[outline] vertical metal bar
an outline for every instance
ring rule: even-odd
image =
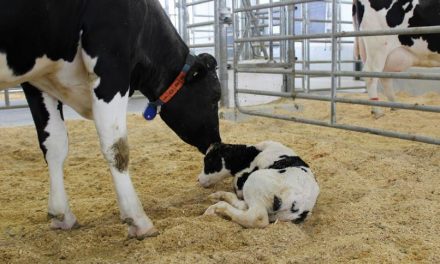
[[[226,0],[215,0],[214,2],[215,28],[215,53],[218,63],[218,70],[219,78],[221,85],[222,94],[221,99],[221,105],[225,107],[230,107],[229,97],[228,82],[227,59],[227,31],[225,21],[222,20],[223,13],[226,9]]]
[[[285,36],[288,34],[288,17],[287,6],[283,6],[281,9],[280,20],[280,35]],[[287,40],[283,40],[281,41],[280,42],[280,53],[282,58],[282,62],[287,63],[289,62],[288,50],[287,45],[288,41]],[[289,78],[287,74],[283,74],[283,81],[282,88],[283,86],[283,91],[286,92],[289,90],[289,83],[288,78]]]
[[[273,8],[270,8],[269,10],[268,17],[269,33],[272,37],[273,35]],[[273,41],[270,41],[269,44],[269,61],[274,61],[273,46]],[[272,4],[273,2],[273,0],[270,0],[269,3]]]
[[[289,40],[288,43],[288,63],[291,64],[292,70],[292,74],[289,74],[287,78],[287,92],[291,92],[294,93],[295,91],[295,41],[293,40]],[[286,8],[288,8],[287,23],[288,28],[287,29],[287,34],[290,35],[294,35],[295,33],[295,7],[294,5],[290,5]]]
[[[305,40],[302,40],[301,45],[301,58],[302,56],[301,63],[302,68],[300,69],[305,70],[306,65],[305,56]],[[301,34],[305,34],[305,18],[304,9],[305,3],[302,3],[301,6]],[[302,90],[305,91],[305,87],[306,83],[305,78],[307,76],[303,76],[301,80]]]
[[[286,14],[285,16],[286,11],[286,7],[282,6],[284,7],[280,7],[280,34],[281,36],[286,35]],[[280,61],[283,62],[287,62],[286,42],[285,40],[281,40],[283,41],[280,41]]]
[[[188,31],[187,27],[188,17],[186,4],[186,0],[179,0],[179,28],[180,34],[185,43],[189,44],[188,39]]]
[[[169,0],[165,0],[164,3],[164,8],[166,13],[169,18],[170,16],[170,11]]]
[[[337,66],[338,71],[341,71],[342,49],[342,39],[340,38],[338,38],[338,68]],[[338,18],[337,25],[338,32],[340,32],[342,29],[342,24],[340,23],[342,20],[341,13],[341,0],[337,0],[338,11],[337,18]],[[341,87],[341,76],[338,76],[337,80],[337,89]]]
[[[331,118],[330,122],[332,125],[336,123],[336,104],[335,100],[336,94],[337,79],[335,75],[335,73],[337,70],[337,36],[336,38],[337,26],[337,0],[332,0],[332,36],[331,40],[332,44],[332,51],[331,74],[331,100],[332,98],[331,105]]]
[[[5,106],[8,107],[10,106],[10,98],[9,89],[5,89],[4,92]]]
[[[238,96],[238,61],[240,58],[241,50],[238,46],[242,44],[241,43],[239,44],[234,41],[233,46],[233,51],[234,57],[233,55],[234,73],[234,83],[233,87],[234,97],[234,101],[235,107],[239,107]],[[242,19],[240,19],[241,16],[242,15],[234,12],[232,12],[233,20],[234,22],[232,26],[233,26],[233,32],[234,40],[240,37],[240,28]],[[237,8],[238,8],[237,0],[232,0],[232,4],[233,10]]]
[[[305,63],[305,70],[310,70],[310,42],[307,38],[304,41],[305,53],[305,57],[304,55],[303,60]],[[309,29],[310,21],[308,4],[306,2],[303,6],[304,10],[303,9],[304,21],[304,30],[305,30],[304,34],[309,34]],[[305,75],[304,78],[306,86],[305,85],[305,90],[307,93],[310,92],[311,87],[310,86],[310,77],[307,75]]]

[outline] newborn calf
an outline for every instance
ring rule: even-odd
[[[216,214],[228,217],[245,227],[264,227],[277,220],[284,221],[291,221],[295,223],[301,223],[313,209],[319,192],[319,187],[308,165],[292,150],[277,142],[266,141],[255,145],[237,145],[217,143],[212,146],[208,150],[204,159],[204,168],[198,179],[200,184],[204,187],[208,187],[229,176],[235,177],[233,182],[235,193],[221,191],[210,195],[210,198],[219,202],[211,206],[206,210],[205,214]]]

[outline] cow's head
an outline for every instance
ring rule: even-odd
[[[160,116],[169,127],[185,142],[198,148],[200,152],[205,153],[209,146],[213,143],[221,141],[219,130],[218,105],[221,93],[220,84],[217,76],[216,69],[217,64],[215,58],[208,54],[201,54],[196,57],[195,62],[187,74],[184,86],[170,101],[162,106]]]

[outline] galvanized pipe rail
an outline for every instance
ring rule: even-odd
[[[436,73],[417,73],[403,72],[399,73],[393,72],[362,72],[340,71],[334,71],[334,76],[359,77],[387,78],[404,79],[412,79],[435,80],[440,80],[440,75]],[[276,74],[293,74],[293,69],[277,68],[264,68],[260,67],[254,68],[242,68],[237,66],[237,72],[248,73],[253,73]],[[297,74],[306,75],[311,75],[323,77],[332,75],[332,71],[316,70],[297,70],[297,68],[294,72]]]
[[[434,106],[428,106],[416,104],[410,104],[394,102],[378,101],[374,101],[359,99],[347,98],[335,97],[334,101],[338,103],[342,103],[364,105],[370,106],[389,107],[397,108],[401,109],[423,111],[440,113],[440,107]],[[276,92],[256,90],[246,89],[237,89],[237,93],[249,94],[278,97],[296,99],[301,99],[321,101],[331,102],[332,98],[328,96],[310,94],[302,93],[296,93]]]
[[[316,120],[297,117],[286,116],[269,114],[263,112],[251,111],[245,109],[238,105],[237,108],[241,113],[251,115],[270,118],[273,118],[307,124],[341,129],[383,136],[402,139],[407,140],[415,141],[424,143],[440,145],[440,140],[434,138],[418,135],[414,135],[392,131],[385,130],[379,129],[356,126],[352,125],[340,124],[337,123],[331,124],[327,122],[323,121]]]
[[[207,22],[202,22],[190,24],[187,24],[187,28],[193,28],[198,27],[211,26],[215,24],[215,21],[205,21]]]
[[[348,1],[335,0],[331,0],[332,6],[332,33],[293,35],[265,36],[241,38],[236,25],[234,25],[234,46],[235,50],[234,55],[234,97],[236,109],[240,112],[246,114],[292,121],[302,123],[349,130],[402,139],[440,145],[440,139],[418,135],[414,135],[381,129],[372,128],[336,123],[336,103],[342,103],[386,107],[392,107],[401,109],[440,113],[440,107],[436,106],[430,106],[392,102],[384,102],[337,97],[336,94],[338,82],[337,78],[341,76],[386,78],[413,79],[440,80],[440,74],[424,73],[403,73],[381,72],[353,72],[338,70],[337,63],[338,52],[337,45],[341,38],[348,37],[371,36],[387,35],[436,34],[440,34],[440,26],[424,27],[401,29],[378,30],[355,32],[346,32],[338,30],[337,23],[338,9],[337,5]],[[315,40],[324,38],[330,39],[332,44],[332,58],[331,62],[332,66],[330,71],[305,70],[298,70],[293,68],[294,62],[291,63],[287,62],[278,68],[267,65],[261,65],[250,66],[249,63],[245,64],[239,64],[240,55],[237,51],[237,45],[248,42],[300,40]],[[312,76],[331,76],[331,92],[330,96],[317,95],[313,94],[299,93],[295,90],[290,92],[274,92],[244,89],[238,89],[238,73],[261,73]],[[329,121],[325,121],[296,117],[271,114],[258,111],[251,111],[240,106],[238,98],[239,93],[301,99],[331,102],[331,116]],[[233,5],[234,21],[238,21],[238,13],[246,11],[256,10],[302,3],[316,2],[318,1],[300,0],[279,2],[238,8],[237,4],[237,0],[233,0]]]
[[[205,48],[213,48],[215,54],[211,54],[216,57],[218,64],[218,74],[222,89],[222,96],[221,101],[222,105],[229,106],[229,99],[227,65],[226,21],[225,20],[225,12],[227,11],[226,0],[194,0],[190,2],[187,0],[179,0],[180,13],[180,33],[190,49]],[[190,43],[189,31],[190,29],[193,35],[202,32],[212,32],[214,35],[214,41],[209,43]],[[207,15],[196,15],[194,8],[199,5],[207,4],[212,2],[214,6],[214,17]],[[193,8],[192,17],[201,17],[209,19],[208,21],[188,23],[189,17],[188,8]],[[209,31],[205,28],[213,29]],[[205,40],[206,42],[210,40]]]
[[[191,6],[198,5],[214,1],[212,0],[197,0],[199,1],[194,1],[187,3],[185,3],[186,8],[187,7]]]
[[[19,108],[24,108],[28,107],[28,104],[13,104],[11,103],[15,100],[11,100],[10,95],[14,93],[21,93],[23,92],[21,88],[19,87],[14,87],[16,88],[11,88],[5,89],[2,91],[4,95],[4,106],[0,106],[0,110],[14,109]]]
[[[426,27],[416,27],[405,29],[374,30],[370,31],[355,31],[349,32],[344,31],[335,33],[334,37],[338,38],[349,37],[371,36],[394,35],[410,35],[415,34],[419,35],[428,34],[440,34],[440,26],[428,26]],[[297,35],[285,36],[265,36],[261,37],[241,38],[235,39],[235,42],[239,43],[244,42],[250,42],[273,41],[293,40],[312,39],[317,39],[330,38],[333,36],[332,33],[322,33],[318,34]]]

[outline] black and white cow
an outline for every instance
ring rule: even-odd
[[[415,34],[413,35],[399,35],[364,37],[357,38],[357,44],[355,48],[356,58],[359,54],[364,64],[364,71],[371,72],[399,72],[404,71],[413,66],[426,67],[440,67],[440,34],[431,34],[425,35]],[[425,26],[436,26],[440,25],[440,1],[436,0],[354,0],[353,5],[353,15],[355,28],[360,31],[367,30],[381,30],[395,28],[409,28]],[[379,100],[377,90],[378,78],[366,78],[367,89],[370,100]],[[395,101],[395,97],[392,83],[392,79],[382,78],[381,82],[383,86],[385,94],[390,101]],[[373,107],[372,111],[376,118],[384,115],[379,107]]]
[[[150,219],[146,216],[130,179],[128,167],[129,159],[129,148],[127,143],[126,112],[129,94],[138,89],[152,102],[161,103],[157,98],[167,93],[167,103],[162,105],[160,115],[167,125],[182,139],[204,153],[212,143],[221,141],[219,133],[218,106],[220,95],[220,86],[216,73],[216,63],[213,57],[206,54],[195,56],[189,54],[189,50],[177,33],[157,0],[14,0],[0,2],[0,89],[22,84],[37,128],[39,142],[49,168],[50,186],[48,213],[52,218],[51,227],[59,229],[71,229],[77,225],[77,221],[70,209],[63,182],[63,164],[68,152],[68,139],[62,112],[62,104],[69,105],[84,117],[94,120],[104,156],[108,162],[115,186],[122,220],[129,225],[129,236],[139,238],[156,235],[157,231]],[[176,83],[184,86],[176,93]]]
[[[198,178],[200,184],[204,187],[209,187],[229,176],[234,176],[233,186],[236,193],[220,191],[210,195],[211,199],[218,202],[207,209],[205,215],[217,214],[226,216],[243,226],[252,228],[256,227],[262,228],[275,221],[289,221],[300,224],[311,212],[316,202],[319,192],[319,187],[312,172],[307,164],[291,149],[277,142],[271,141],[265,141],[255,145],[237,145],[218,143],[213,144],[209,149],[204,159],[204,167]]]

